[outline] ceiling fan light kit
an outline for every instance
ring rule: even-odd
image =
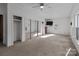
[[[38,6],[34,6],[33,8],[35,8],[39,7],[41,10],[41,12],[44,8],[45,7],[49,8],[47,3],[47,5],[44,4],[46,3],[39,3]]]
[[[44,6],[40,6],[40,8],[44,8]]]

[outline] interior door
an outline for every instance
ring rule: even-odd
[[[14,41],[21,40],[22,36],[22,22],[20,21],[14,21],[14,39],[15,37]]]

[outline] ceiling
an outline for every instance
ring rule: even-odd
[[[55,18],[68,17],[71,15],[73,7],[74,4],[72,3],[48,3],[48,6],[52,8],[50,8],[44,7],[43,11],[40,11],[40,8],[32,8],[33,6],[37,6],[39,4],[35,3],[31,3],[33,4],[29,4],[29,7],[35,10],[32,12],[37,11],[38,11],[42,13],[43,15],[48,16],[53,16]],[[45,2],[45,4],[46,4],[46,3]]]
[[[43,11],[40,10],[40,6],[39,8],[33,8],[31,7],[36,6],[39,4],[37,3],[18,3],[20,4],[16,3],[12,3],[14,4],[9,4],[11,5],[7,4],[9,5],[11,10],[14,10],[16,11],[16,9],[19,14],[21,11],[23,15],[24,14],[26,16],[30,18],[31,17],[32,18],[36,17],[37,18],[41,18],[39,17],[43,18],[47,18],[45,17],[49,18],[53,18],[52,17],[56,19],[57,18],[66,18],[70,16],[71,16],[71,15],[73,8],[74,4],[72,3],[48,3],[48,6],[52,8],[50,8],[44,7]],[[46,3],[45,2],[45,4],[46,4]],[[13,11],[13,12],[14,12],[15,11]],[[23,11],[24,12],[22,12],[22,11]]]

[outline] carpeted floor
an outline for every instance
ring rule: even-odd
[[[21,43],[21,42],[16,43],[13,47],[8,48],[1,46],[0,49],[0,55],[3,56],[65,56],[66,53],[69,48],[75,49],[74,45],[72,43],[71,38],[70,40],[69,36],[55,35],[54,36],[46,37],[41,37],[41,36],[37,38],[32,38],[31,40],[27,40],[27,41]],[[75,53],[71,54],[74,55],[74,54]]]

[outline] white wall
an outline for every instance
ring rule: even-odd
[[[48,34],[49,33],[62,34],[66,35],[70,35],[70,19],[68,18],[61,18],[57,19],[53,19],[52,22],[53,20],[53,25],[51,26],[47,26],[48,30]],[[56,25],[56,26],[55,27],[55,25]]]
[[[73,5],[69,4],[55,4],[51,6],[55,7],[57,8],[46,9],[45,7],[44,11],[41,12],[39,8],[33,8],[31,7],[35,5],[30,4],[26,4],[22,3],[23,4],[18,3],[20,4],[16,3],[11,4],[9,3],[7,7],[8,7],[8,22],[7,23],[8,27],[7,31],[8,29],[8,35],[7,33],[8,37],[7,36],[8,41],[7,46],[9,46],[13,45],[14,36],[13,31],[14,33],[13,26],[13,15],[15,15],[23,17],[22,22],[22,41],[25,41],[25,32],[29,32],[29,30],[25,31],[25,27],[27,27],[28,30],[29,26],[29,21],[27,21],[31,19],[32,20],[37,20],[44,21],[46,17],[47,18],[54,19],[55,23],[59,24],[58,25],[58,29],[57,30],[53,30],[53,26],[51,31],[51,29],[49,29],[49,32],[52,32],[60,34],[64,34],[69,35],[69,19],[67,18],[69,15],[70,10],[71,12],[71,6]],[[45,30],[42,31],[45,32]]]
[[[25,33],[25,27],[24,29],[25,25],[24,22],[26,21],[23,19],[27,19],[23,16],[25,16],[22,11],[23,11],[22,7],[23,9],[23,5],[21,4],[8,4],[7,8],[8,6],[8,24],[7,22],[8,26],[8,30],[7,28],[8,32],[7,36],[8,34],[7,40],[8,38],[7,43],[7,45],[8,47],[12,45],[13,45],[14,37],[14,26],[13,19],[13,15],[20,16],[22,17],[22,41],[26,40],[25,39],[25,35],[24,37]]]
[[[0,3],[0,14],[3,15],[3,44],[5,44],[6,46],[7,40],[7,4],[5,3]]]

